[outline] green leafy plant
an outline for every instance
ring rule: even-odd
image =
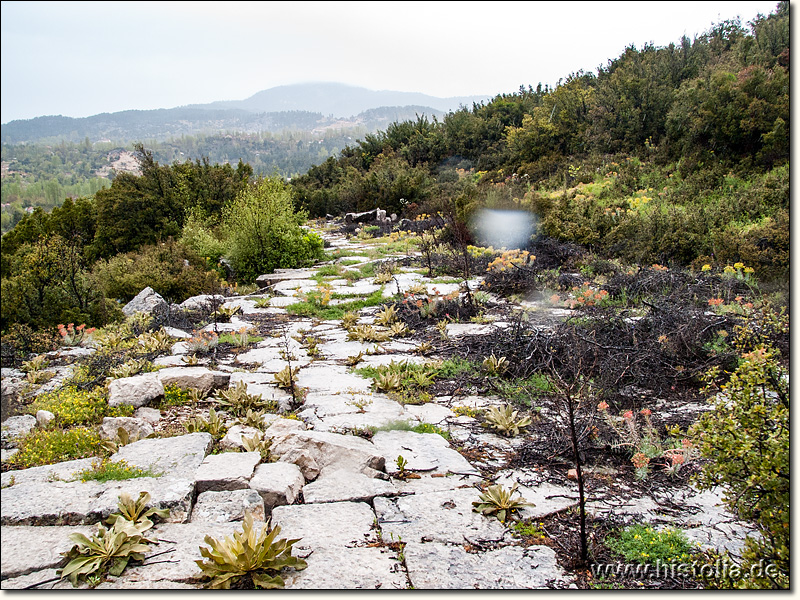
[[[37,429],[23,438],[18,444],[19,451],[10,458],[9,463],[18,468],[25,468],[50,464],[76,459],[97,456],[102,452],[98,433],[93,428],[85,427],[76,427],[66,430],[57,429],[53,430]]]
[[[219,338],[217,334],[211,331],[202,331],[185,340],[189,353],[194,354],[205,354],[210,352],[218,346],[219,342]]]
[[[294,545],[300,539],[277,539],[281,528],[277,526],[271,528],[268,522],[259,532],[254,526],[252,516],[246,512],[243,523],[243,529],[220,541],[210,536],[205,536],[205,542],[210,548],[200,547],[200,553],[206,560],[195,560],[207,581],[206,587],[213,589],[229,589],[234,585],[252,585],[260,588],[271,589],[285,587],[281,572],[288,567],[300,571],[308,566],[305,560],[290,555]]]
[[[404,337],[409,335],[410,331],[407,326],[403,323],[399,322],[395,322],[389,326],[389,332],[390,336],[395,337]]]
[[[243,381],[239,381],[233,388],[229,388],[225,390],[218,390],[214,398],[220,406],[234,416],[242,416],[248,411],[263,409],[270,411],[274,411],[277,407],[276,403],[272,401],[263,400],[261,394],[250,394],[246,385]]]
[[[214,309],[215,315],[218,321],[230,321],[231,317],[241,312],[241,306],[233,306],[229,307],[219,306]]]
[[[108,529],[99,524],[98,531],[89,538],[80,533],[70,534],[69,539],[76,544],[65,555],[69,563],[56,573],[62,578],[68,578],[75,588],[80,580],[92,577],[92,582],[99,582],[106,573],[115,576],[121,575],[130,560],[143,560],[145,552],[149,550],[148,540],[138,534],[131,535],[116,524]]]
[[[271,440],[268,438],[264,438],[260,432],[256,432],[253,436],[241,436],[242,444],[246,452],[259,452],[264,462],[269,461],[270,457]]]
[[[701,455],[708,460],[696,479],[701,489],[710,489],[720,486],[725,490],[724,503],[741,518],[754,523],[760,535],[746,538],[741,557],[741,570],[748,575],[732,584],[741,588],[788,588],[790,580],[790,414],[789,375],[778,359],[779,353],[773,348],[758,344],[753,350],[741,353],[741,362],[729,379],[710,400],[712,410],[702,416],[689,431]],[[714,391],[719,371],[715,369],[707,374],[708,391]],[[761,575],[754,574],[749,567],[760,564],[773,567],[773,574],[768,576],[766,568],[760,569]]]
[[[202,432],[206,432],[216,439],[222,438],[227,429],[223,421],[212,407],[209,411],[209,418],[205,419],[201,414],[184,422],[184,427],[188,433]]]
[[[289,389],[293,388],[296,384],[297,376],[299,372],[299,367],[295,367],[293,368],[287,365],[280,371],[274,374],[273,377],[275,382],[280,388]]]
[[[532,423],[531,419],[527,415],[518,419],[518,411],[514,410],[511,405],[505,405],[499,408],[495,406],[489,407],[485,414],[485,418],[488,426],[496,430],[504,436],[513,437],[519,435],[520,429]]]
[[[345,361],[348,366],[355,366],[360,363],[363,359],[364,353],[360,351],[357,355],[353,355],[346,357]]]
[[[491,375],[499,375],[506,371],[508,368],[509,363],[506,357],[496,357],[493,352],[492,355],[483,360],[483,368]]]
[[[113,480],[126,480],[135,478],[150,477],[154,477],[158,475],[150,469],[143,469],[130,465],[126,461],[122,460],[113,462],[106,458],[99,461],[95,461],[92,466],[76,474],[76,479],[82,481],[97,481],[101,483]]]
[[[89,538],[80,533],[73,533],[68,537],[76,544],[64,556],[69,562],[56,573],[62,578],[68,578],[75,588],[82,579],[91,584],[99,583],[105,575],[120,576],[131,560],[142,561],[153,540],[147,539],[143,534],[154,525],[149,517],[155,515],[165,519],[169,511],[162,509],[146,508],[151,496],[146,492],[141,492],[138,501],[133,501],[125,492],[121,495],[118,504],[120,512],[111,514],[106,522],[110,527],[98,526],[98,531]]]
[[[451,438],[450,433],[446,430],[436,425],[429,423],[420,423],[412,427],[411,430],[417,433],[432,433],[437,434],[448,440]]]
[[[389,327],[398,320],[397,308],[393,305],[387,305],[384,309],[378,312],[375,317],[375,321],[377,324]]]
[[[87,391],[72,385],[68,385],[59,389],[39,395],[31,406],[31,410],[34,414],[39,410],[46,410],[52,412],[56,417],[56,423],[65,427],[76,425],[100,424],[105,416],[127,416],[133,412],[130,408],[112,407],[108,406],[107,395],[104,388],[100,387]]]
[[[363,343],[372,342],[383,342],[389,339],[388,333],[379,331],[371,325],[359,325],[349,329],[347,339],[350,340],[359,341]]]
[[[259,410],[255,411],[251,409],[248,409],[245,415],[238,418],[237,423],[245,426],[257,428],[262,428],[264,425],[264,417],[267,411],[263,410]]]
[[[173,342],[171,337],[163,329],[153,332],[148,332],[140,334],[137,338],[137,344],[141,351],[146,354],[157,353],[163,353],[167,352],[171,349]]]
[[[623,529],[615,535],[607,537],[605,541],[607,547],[628,561],[643,564],[649,564],[679,562],[688,562],[694,549],[682,531],[668,528],[658,531],[649,525],[634,524]]]
[[[358,320],[358,316],[355,312],[349,311],[344,313],[344,314],[341,318],[341,322],[342,326],[346,329],[351,329],[349,328],[354,327]]]
[[[472,503],[474,511],[485,515],[495,515],[501,522],[505,522],[507,517],[514,518],[516,512],[527,506],[535,506],[521,497],[514,499],[513,494],[518,493],[517,486],[516,482],[509,490],[500,484],[492,485],[484,492],[479,495],[480,500]]]
[[[415,347],[414,352],[421,355],[425,355],[433,352],[434,348],[433,344],[426,341],[421,342]]]

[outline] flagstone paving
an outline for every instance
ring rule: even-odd
[[[170,509],[169,517],[152,531],[159,542],[151,554],[168,553],[127,568],[120,577],[108,577],[100,589],[187,589],[199,587],[199,550],[208,534],[220,539],[233,533],[246,512],[281,527],[281,537],[300,538],[294,552],[308,561],[308,569],[286,574],[286,588],[311,589],[379,588],[462,589],[574,588],[573,578],[557,563],[555,550],[547,545],[526,546],[504,523],[472,511],[483,484],[517,484],[522,496],[534,505],[523,509],[520,517],[540,519],[575,506],[578,486],[564,474],[508,467],[505,457],[522,443],[482,430],[474,418],[453,413],[453,396],[436,397],[424,405],[400,404],[346,365],[347,358],[362,354],[360,367],[386,365],[393,361],[420,364],[434,359],[413,353],[416,344],[401,340],[380,344],[351,341],[340,321],[321,321],[289,315],[289,326],[211,369],[181,364],[186,343],[178,343],[161,364],[172,365],[157,374],[160,382],[209,390],[244,383],[248,391],[289,410],[292,394],[276,385],[274,375],[286,366],[289,351],[303,397],[296,422],[269,416],[272,463],[253,452],[210,454],[212,439],[207,432],[133,441],[110,458],[153,470],[153,477],[102,483],[76,480],[74,475],[92,464],[91,459],[2,473],[2,589],[16,589],[54,578],[73,531],[88,533],[114,510],[119,493],[149,491],[154,506]],[[659,499],[647,497],[602,498],[589,501],[590,511],[690,527],[690,538],[703,545],[739,550],[746,530],[720,507],[720,494],[687,490],[674,500],[687,510],[665,513]],[[242,307],[242,312],[219,330],[237,330],[264,316],[283,315],[309,291],[318,289],[315,268],[286,270],[259,277],[260,294],[226,299],[225,307]],[[367,279],[353,283],[331,277],[332,293],[366,296],[382,289],[387,297],[421,282],[431,292],[458,293],[460,283],[427,283],[421,274],[405,270],[384,286]],[[482,335],[510,326],[501,320],[490,323],[450,323],[445,330],[448,338]],[[460,396],[457,406],[479,408],[502,403],[491,396]],[[368,249],[366,245],[351,244],[338,234],[324,234],[330,247]],[[406,430],[418,423],[436,424],[451,437]],[[238,448],[249,428],[230,433],[222,446]],[[303,344],[311,336],[319,338],[317,356],[310,356]],[[563,318],[565,313],[538,308],[541,320]],[[68,589],[70,584],[53,580],[38,589]],[[359,311],[360,323],[371,322],[375,309]],[[351,434],[377,428],[370,441]],[[495,467],[490,481],[482,475],[487,467]],[[189,334],[175,330],[176,339]],[[159,430],[158,414],[152,425]]]

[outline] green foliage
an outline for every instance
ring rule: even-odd
[[[171,384],[164,387],[164,397],[162,403],[164,407],[184,406],[195,403],[189,390],[185,389],[173,384]]]
[[[225,207],[223,215],[223,225],[229,250],[228,255],[239,280],[249,283],[263,273],[268,273],[277,268],[291,268],[305,266],[322,257],[322,240],[315,234],[304,231],[299,225],[305,220],[305,215],[294,211],[292,192],[280,178],[261,178]]]
[[[451,438],[450,433],[446,430],[436,425],[428,423],[421,423],[417,425],[412,427],[411,430],[417,433],[431,433],[439,435],[448,440]]]
[[[239,381],[234,387],[218,391],[214,398],[219,406],[234,416],[244,416],[249,411],[264,409],[270,411],[276,410],[277,406],[274,401],[263,400],[261,394],[250,394],[246,385],[243,381]]]
[[[531,418],[527,416],[518,417],[518,411],[514,410],[511,405],[505,405],[502,407],[490,406],[485,413],[486,425],[496,430],[501,434],[508,437],[514,437],[519,435],[520,429],[525,427],[531,424]]]
[[[155,477],[159,475],[150,469],[143,469],[130,465],[124,460],[113,462],[106,458],[99,461],[95,461],[91,468],[86,469],[77,473],[76,478],[83,482],[90,481],[95,481],[102,483],[113,480],[115,481],[146,477]]]
[[[68,578],[75,588],[81,579],[91,583],[101,581],[106,574],[117,576],[121,575],[130,560],[142,561],[145,553],[155,541],[144,537],[145,532],[152,528],[153,523],[148,517],[155,515],[165,519],[169,512],[164,509],[146,508],[151,496],[146,492],[141,492],[138,500],[133,501],[127,493],[121,494],[118,504],[120,512],[111,514],[106,522],[110,527],[98,526],[98,531],[89,538],[79,533],[73,533],[68,537],[76,544],[64,556],[69,562],[56,573],[62,578]]]
[[[473,503],[473,511],[485,515],[495,515],[500,521],[504,523],[507,517],[513,519],[521,508],[535,505],[526,501],[521,496],[518,498],[513,498],[514,493],[519,493],[517,489],[518,485],[516,483],[509,489],[499,484],[489,486],[486,491],[480,494],[480,500]]]
[[[79,581],[94,576],[96,581],[107,573],[113,576],[120,576],[130,560],[144,560],[144,554],[150,547],[146,538],[139,534],[129,534],[122,524],[116,524],[108,529],[99,524],[97,533],[88,538],[80,533],[73,533],[69,537],[75,544],[67,554],[68,564],[57,572],[63,578],[68,578],[75,588]]]
[[[21,440],[18,445],[19,451],[8,461],[16,468],[28,468],[99,455],[101,450],[99,434],[93,429],[86,427],[76,427],[71,429],[63,430],[59,429],[51,430],[36,429]]]
[[[148,286],[164,297],[178,303],[189,297],[205,293],[218,287],[218,277],[216,273],[207,270],[205,261],[192,251],[171,239],[155,245],[146,245],[137,250],[123,254],[118,254],[107,260],[102,260],[96,264],[92,272],[93,278],[106,297],[118,299],[127,302]]]
[[[318,302],[301,301],[288,306],[287,312],[295,315],[316,318],[323,320],[336,320],[340,319],[349,321],[351,318],[347,317],[348,313],[353,313],[363,308],[382,305],[385,300],[383,296],[383,290],[379,289],[374,292],[365,298],[360,298],[343,302],[340,304],[323,306]]]
[[[245,513],[242,531],[234,532],[233,537],[227,537],[220,541],[210,536],[205,536],[205,542],[210,548],[200,547],[200,553],[206,560],[195,561],[207,581],[206,587],[213,589],[228,589],[240,583],[250,583],[256,587],[266,589],[281,588],[285,585],[280,573],[285,569],[303,570],[308,565],[304,560],[291,555],[293,546],[299,539],[277,539],[281,528],[277,526],[271,528],[268,522],[259,532],[255,527],[250,513]]]
[[[605,542],[609,549],[623,557],[626,561],[654,565],[658,562],[664,564],[675,562],[688,563],[694,549],[682,531],[668,528],[657,531],[651,526],[636,524],[624,528],[615,535],[607,537]]]
[[[709,399],[713,409],[702,416],[690,430],[703,457],[710,459],[697,478],[702,490],[722,485],[726,491],[724,501],[740,518],[754,522],[760,535],[756,538],[747,537],[742,557],[743,571],[763,560],[765,565],[774,565],[776,576],[749,577],[737,583],[738,587],[789,588],[789,547],[790,451],[789,384],[787,371],[779,364],[776,351],[762,346],[743,354],[739,366],[718,394]],[[710,373],[712,381],[717,373]]]
[[[263,438],[261,432],[257,432],[251,437],[242,435],[242,443],[243,447],[246,452],[259,452],[262,458],[265,462],[269,461],[270,455],[271,439],[267,438]]]
[[[33,415],[39,410],[51,411],[56,417],[56,423],[65,427],[76,425],[89,425],[101,423],[104,417],[111,416],[124,416],[120,409],[109,406],[106,391],[102,388],[96,388],[90,391],[82,390],[75,387],[66,386],[54,391],[39,395],[31,407]]]
[[[299,372],[299,367],[295,367],[293,368],[288,365],[280,371],[274,374],[274,381],[280,388],[289,389],[293,388],[296,384],[297,376]]]
[[[210,407],[208,420],[201,415],[195,417],[184,422],[184,427],[188,433],[205,432],[211,435],[216,439],[220,439],[225,435],[227,428],[224,422],[214,409]]]

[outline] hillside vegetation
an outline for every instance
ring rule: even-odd
[[[704,35],[664,47],[630,47],[595,73],[573,73],[553,88],[536,86],[447,114],[441,121],[424,117],[397,122],[346,147],[292,180],[286,191],[300,217],[286,215],[293,224],[305,214],[314,217],[379,207],[407,218],[440,212],[450,224],[444,239],[475,243],[468,226],[477,208],[520,209],[534,215],[539,238],[579,244],[602,258],[616,258],[632,264],[718,269],[739,263],[771,289],[785,289],[789,266],[789,7],[784,1],[770,16],[759,16],[746,28],[734,20],[715,24]],[[259,268],[278,264],[273,260],[236,270],[230,228],[226,229],[226,208],[257,186],[252,161],[267,168],[270,159],[236,160],[251,155],[253,144],[219,135],[186,142],[195,154],[212,150],[210,158],[183,162],[178,141],[159,146],[168,159],[160,164],[154,151],[137,145],[141,174],[120,173],[108,187],[69,201],[48,214],[41,209],[23,217],[2,241],[3,331],[16,322],[39,329],[71,320],[99,324],[114,317],[115,300],[125,301],[139,290],[119,284],[120,278],[145,283],[145,275],[170,279],[168,295],[179,301],[222,277],[228,284],[252,282]],[[336,147],[289,136],[278,142],[285,147],[308,147],[319,159]],[[64,145],[50,153],[53,168],[78,148]],[[86,158],[77,172],[85,185],[96,164]],[[309,261],[315,253],[301,250],[296,260]],[[89,154],[92,146],[85,142],[81,150]],[[27,160],[44,160],[34,152]]]

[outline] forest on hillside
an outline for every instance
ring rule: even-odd
[[[2,239],[3,332],[14,324],[39,329],[70,321],[101,325],[116,316],[115,305],[139,291],[147,277],[161,279],[175,300],[198,292],[211,277],[248,283],[265,267],[292,266],[289,258],[227,272],[218,262],[233,255],[230,208],[256,184],[254,177],[265,169],[294,172],[306,161],[320,162],[286,186],[298,213],[285,217],[334,215],[379,207],[409,219],[439,213],[451,216],[452,235],[469,237],[470,216],[479,208],[521,208],[535,216],[538,236],[580,245],[601,256],[643,265],[657,264],[698,269],[740,264],[761,281],[778,289],[780,302],[788,305],[789,227],[789,4],[782,1],[773,13],[745,25],[735,20],[717,23],[695,39],[684,38],[666,47],[632,46],[593,73],[572,73],[553,87],[530,87],[430,120],[425,117],[396,122],[351,144],[344,134],[322,139],[262,134],[251,139],[220,135],[177,140],[158,145],[136,145],[141,174],[121,173],[102,190],[91,176],[103,151],[89,143],[55,146],[48,153],[16,147],[18,163],[36,162],[43,173],[55,173],[67,159],[75,165],[73,178],[57,182],[61,187],[78,186],[76,197],[48,212],[39,208],[21,217]],[[3,179],[3,202],[26,202],[20,175]],[[278,146],[284,154],[281,164],[270,152]],[[295,258],[306,261],[315,252],[305,249]],[[175,272],[174,262],[191,265]]]

